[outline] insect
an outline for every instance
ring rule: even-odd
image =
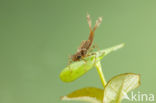
[[[90,33],[88,39],[89,40],[86,40],[82,41],[80,47],[78,48],[76,53],[70,57],[72,61],[78,61],[82,59],[87,56],[88,53],[90,49],[93,42],[94,36],[95,31],[97,27],[101,24],[102,20],[102,17],[99,17],[97,21],[96,19],[96,23],[93,29],[92,29],[91,25],[92,23],[90,17],[89,13],[88,15],[87,13],[87,20],[89,25]]]

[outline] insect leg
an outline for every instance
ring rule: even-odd
[[[95,48],[99,51],[100,50],[98,46],[96,44],[95,42],[92,48]]]
[[[92,46],[88,51],[88,53],[92,52],[94,48],[94,46]]]
[[[71,56],[68,56],[68,65],[66,65],[70,68],[68,69],[71,69],[70,64],[72,63]]]
[[[80,58],[86,63],[87,63],[87,60],[83,59],[85,58]]]
[[[94,45],[90,48],[88,52],[89,52],[89,53],[93,51],[94,48],[95,50],[95,48],[99,51],[100,50],[98,46],[94,43]]]
[[[102,17],[99,17],[97,21],[96,19],[96,23],[93,29],[93,32],[95,32],[96,28],[100,25],[102,21]]]

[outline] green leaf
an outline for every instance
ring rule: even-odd
[[[96,61],[101,59],[105,56],[112,52],[113,51],[115,51],[123,47],[124,45],[125,44],[122,44],[106,49],[95,52],[90,53],[91,56],[89,56],[85,58],[84,59],[84,60],[77,61],[72,63],[63,70],[60,75],[61,80],[65,82],[69,82],[73,81],[77,79],[83,75],[91,69],[93,68],[94,64]]]
[[[101,50],[97,52],[95,52],[98,58],[101,59],[105,56],[114,51],[116,51],[121,48],[124,47],[125,44],[123,43],[118,45],[102,50]]]
[[[140,75],[135,74],[131,73],[126,73],[124,74],[123,74],[113,77],[107,84],[104,90],[104,96],[103,103],[120,103],[122,99],[127,98],[127,93],[132,90],[136,88],[140,85]]]
[[[96,55],[90,56],[84,59],[86,60],[84,62],[83,60],[75,62],[71,64],[62,71],[60,75],[61,80],[65,82],[70,82],[77,79],[78,78],[84,74],[92,68],[95,62],[95,56]],[[86,61],[88,62],[85,62]]]
[[[68,96],[64,96],[60,99],[65,100],[71,100],[80,101],[84,101],[92,103],[102,103],[103,99],[103,94],[104,90],[102,89],[91,87],[87,87],[89,88],[85,88],[78,90],[75,91],[70,94],[66,95]]]

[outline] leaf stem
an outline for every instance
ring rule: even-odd
[[[103,86],[105,89],[105,87],[107,83],[104,76],[102,69],[100,60],[99,60],[95,62],[95,67],[96,67],[101,80]]]

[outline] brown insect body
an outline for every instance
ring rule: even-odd
[[[94,29],[93,27],[93,31],[91,27],[91,22],[90,17],[91,16],[87,15],[87,18],[90,30],[90,34],[88,40],[86,40],[82,41],[81,45],[80,46],[77,50],[77,52],[73,55],[71,57],[72,61],[78,61],[86,56],[93,42],[94,37],[94,33],[96,29],[100,24],[102,20],[101,16],[98,20],[97,19]]]

